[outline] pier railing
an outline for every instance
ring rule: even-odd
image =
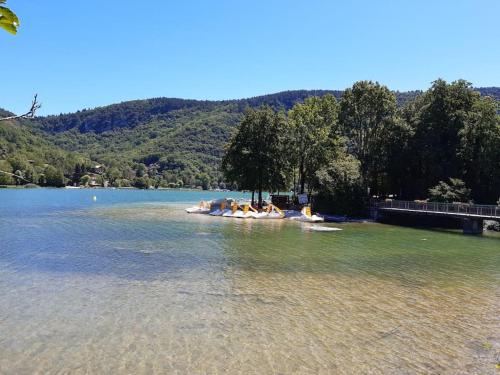
[[[380,209],[391,209],[398,210],[415,211],[439,213],[451,215],[455,214],[460,215],[466,215],[497,218],[500,219],[500,207],[492,205],[480,205],[456,203],[423,202],[392,200],[376,202],[376,207]]]

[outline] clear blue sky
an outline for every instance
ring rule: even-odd
[[[464,77],[476,86],[500,86],[500,0],[373,0],[333,1],[256,0],[248,1],[226,0],[184,0],[180,1],[154,0],[133,1],[125,0],[8,0],[7,4],[21,17],[22,26],[17,37],[0,31],[0,70],[1,74],[0,106],[19,113],[26,109],[34,92],[38,92],[44,106],[41,114],[51,114],[104,105],[126,100],[163,96],[202,99],[226,99],[247,97],[293,89],[343,89],[362,79],[376,80],[396,90],[424,89],[438,77],[453,80]]]

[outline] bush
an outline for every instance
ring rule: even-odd
[[[83,186],[87,186],[89,183],[91,179],[89,175],[85,175],[81,177],[79,181],[79,184]]]
[[[127,179],[117,179],[113,182],[112,186],[115,187],[131,187],[131,184],[129,180]]]
[[[353,216],[366,216],[368,203],[366,198],[366,194],[361,182],[360,163],[352,156],[346,154],[342,154],[326,166],[317,171],[315,177],[315,186],[318,192],[313,201],[313,209],[325,213],[339,214]]]
[[[12,178],[8,173],[12,173],[12,167],[9,162],[8,162],[4,160],[0,160],[0,172],[1,170],[0,174],[0,185],[12,185],[14,182]],[[1,173],[4,172],[6,173]]]
[[[464,181],[457,178],[449,178],[449,184],[441,180],[435,187],[429,189],[429,201],[434,202],[451,203],[455,202],[459,202],[468,203],[470,199],[471,190],[466,187]]]
[[[484,222],[484,228],[487,230],[500,232],[500,223],[497,221],[489,221],[489,220]]]
[[[54,167],[49,165],[44,169],[45,183],[46,186],[58,187],[62,187],[65,186],[65,181],[64,177],[63,172],[59,170]]]
[[[148,177],[136,177],[133,182],[133,186],[140,189],[148,189],[150,185],[150,181]]]

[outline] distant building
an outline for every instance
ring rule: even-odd
[[[99,187],[101,186],[100,179],[100,175],[95,173],[89,173],[87,174],[90,178],[88,185],[90,187]]]
[[[100,174],[104,172],[104,167],[101,165],[96,165],[91,168],[91,171],[96,174]]]
[[[108,187],[109,183],[109,181],[108,180],[104,180],[104,175],[103,177],[104,169],[105,169],[103,165],[96,165],[90,168],[91,173],[87,173],[87,174],[90,178],[89,182],[88,183],[88,187]]]

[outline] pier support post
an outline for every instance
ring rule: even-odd
[[[483,221],[482,219],[470,218],[464,218],[463,221],[463,233],[466,234],[475,234],[473,235],[482,234],[483,232]]]

